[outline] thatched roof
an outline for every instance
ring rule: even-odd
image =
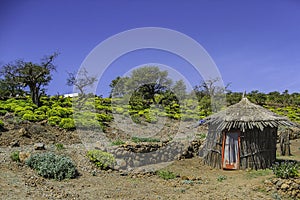
[[[251,103],[247,98],[243,98],[240,102],[231,106],[224,110],[210,116],[205,119],[207,124],[216,125],[219,130],[228,129],[226,130],[235,129],[239,129],[244,132],[247,129],[251,129],[258,128],[262,130],[266,127],[277,127],[281,125],[288,126],[294,125],[289,121],[287,117],[284,117],[276,114],[267,109],[266,109],[261,106]]]

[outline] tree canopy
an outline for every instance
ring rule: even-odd
[[[18,60],[12,63],[7,64],[1,67],[1,73],[0,71],[1,79],[1,88],[7,89],[8,93],[6,94],[10,96],[15,96],[24,93],[23,91],[27,88],[29,88],[31,97],[33,103],[39,106],[40,96],[45,93],[45,86],[47,86],[52,79],[52,72],[56,70],[56,66],[53,63],[58,54],[54,52],[51,56],[46,56],[42,59],[40,63],[26,62],[22,60]]]

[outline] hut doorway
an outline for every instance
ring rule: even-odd
[[[239,149],[240,143],[239,145],[240,140],[239,137],[240,135],[238,131],[232,131],[228,132],[224,132],[223,136],[222,153],[222,165],[223,169],[238,169],[239,167],[240,156]]]

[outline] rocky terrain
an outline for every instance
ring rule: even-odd
[[[7,131],[1,132],[0,139],[0,199],[295,199],[300,198],[299,187],[299,178],[291,180],[276,179],[271,170],[244,170],[228,171],[217,169],[213,169],[203,164],[202,159],[195,155],[201,144],[201,139],[192,140],[185,144],[175,140],[169,141],[165,140],[155,143],[139,143],[127,142],[118,146],[102,146],[98,144],[91,146],[82,141],[82,132],[72,131],[65,131],[42,124],[25,123],[19,124],[6,124]],[[21,152],[22,161],[30,154],[50,151],[57,154],[69,156],[76,164],[79,175],[74,179],[59,181],[42,178],[33,170],[21,162],[14,162],[10,157],[15,150]],[[88,160],[86,155],[89,148],[96,148],[112,152],[116,157],[119,164],[116,168],[105,171],[101,170]],[[291,147],[292,156],[278,157],[282,159],[300,160],[300,140],[291,140]],[[174,179],[164,180],[155,173],[159,168],[170,171],[177,175]],[[182,131],[199,132],[206,132],[189,124],[183,125]],[[112,126],[109,131],[107,138],[120,133]],[[58,149],[56,144],[63,144],[63,148]],[[162,148],[166,148],[163,153],[157,153]],[[130,161],[130,154],[136,155]],[[181,146],[181,151],[177,148]]]

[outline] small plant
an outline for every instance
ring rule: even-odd
[[[155,138],[143,138],[137,137],[133,137],[131,138],[132,142],[136,143],[145,142],[160,142],[160,140]]]
[[[16,151],[12,152],[10,156],[13,161],[16,162],[20,162],[19,153],[19,151]]]
[[[4,116],[8,111],[6,110],[0,110],[0,116]]]
[[[99,150],[91,150],[87,152],[87,155],[91,162],[92,161],[98,167],[104,170],[106,170],[113,167],[116,163],[115,157],[111,154],[110,153]]]
[[[49,152],[51,153],[44,153],[31,155],[29,159],[26,160],[26,164],[31,168],[35,169],[38,173],[40,175],[46,178],[54,179],[59,180],[67,179],[76,177],[77,173],[77,171],[75,165],[71,159],[65,156],[56,155],[56,154]]]
[[[61,118],[57,116],[52,116],[48,118],[48,124],[52,126],[55,126],[59,124],[61,120]]]
[[[67,130],[75,130],[76,128],[74,120],[71,118],[62,118],[62,119],[59,124],[59,127]]]
[[[56,150],[61,150],[65,149],[64,145],[60,143],[56,143],[58,144],[55,144]]]
[[[287,162],[275,163],[272,167],[273,173],[275,174],[277,178],[281,178],[285,179],[292,178],[299,176],[299,171],[298,173],[299,167],[299,165],[295,162],[289,162],[285,161]]]
[[[1,119],[0,121],[0,127],[3,127],[4,125],[4,123]]]
[[[125,144],[125,142],[120,139],[118,139],[114,141],[113,140],[112,145],[117,146],[119,146]]]
[[[174,173],[170,171],[166,170],[161,170],[157,171],[156,175],[157,173],[157,175],[165,180],[173,179],[177,177],[178,176]]]
[[[217,181],[221,182],[227,179],[227,176],[223,175],[219,175],[217,178]]]
[[[204,139],[208,136],[204,133],[200,133],[199,135],[199,139]]]

